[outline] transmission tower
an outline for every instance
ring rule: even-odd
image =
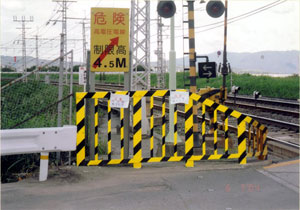
[[[16,28],[18,29],[22,29],[22,59],[23,73],[25,74],[27,73],[26,56],[26,29],[30,29],[31,28],[26,28],[25,26],[26,22],[33,22],[33,16],[29,16],[31,17],[28,19],[24,18],[26,17],[24,16],[23,15],[21,19],[19,19],[15,16],[13,16],[13,21],[16,22],[21,22],[22,24],[22,28]]]
[[[150,0],[143,1],[135,0],[131,0],[131,25],[130,32],[131,30],[130,39],[130,46],[132,54],[131,57],[131,90],[146,89],[150,89]],[[143,71],[137,71],[141,69],[142,67]]]
[[[163,25],[162,23],[162,19],[158,14],[157,25],[157,52],[156,50],[157,58],[157,87],[163,89],[165,88],[165,68],[163,56],[163,46],[162,29]]]

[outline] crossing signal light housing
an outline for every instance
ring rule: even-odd
[[[157,11],[160,16],[164,18],[169,18],[173,16],[175,14],[176,10],[176,6],[174,2],[172,1],[160,1],[157,6]]]
[[[208,15],[214,18],[218,18],[218,17],[222,16],[225,10],[225,8],[223,2],[218,0],[212,0],[208,2],[206,6],[206,10],[208,14]]]

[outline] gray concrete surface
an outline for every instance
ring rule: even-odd
[[[242,209],[299,209],[299,194],[283,184],[259,172],[258,170],[268,171],[261,166],[254,165],[250,166],[242,166],[234,162],[215,162],[206,161],[195,163],[195,168],[185,168],[183,163],[169,163],[143,164],[143,169],[134,169],[130,167],[66,167],[50,170],[49,180],[40,183],[37,178],[33,177],[19,182],[1,185],[2,201],[2,209],[8,210],[27,209],[33,210],[38,209],[109,209],[170,209],[174,210],[193,209],[221,209],[225,210]]]

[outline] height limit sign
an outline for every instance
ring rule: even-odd
[[[91,8],[91,54],[90,67],[91,71],[96,72],[129,72],[129,9],[117,8]]]

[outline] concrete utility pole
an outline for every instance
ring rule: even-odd
[[[163,25],[162,23],[162,19],[159,14],[158,16],[157,23],[157,52],[156,50],[157,58],[157,87],[163,89],[165,88],[165,68],[163,56],[163,42],[162,29]]]
[[[58,101],[62,100],[63,94],[63,73],[64,55],[64,34],[61,34],[60,52],[60,57],[59,62],[60,66],[59,71],[59,79],[58,96]],[[57,127],[61,127],[62,125],[62,102],[59,102],[58,105],[58,112],[57,123]],[[56,158],[59,165],[60,157],[60,152],[57,152],[56,154]]]
[[[53,0],[53,2],[55,2],[59,4],[61,8],[58,12],[61,12],[62,20],[61,19],[62,25],[62,34],[64,34],[63,47],[64,52],[62,53],[67,57],[63,60],[65,60],[64,66],[67,72],[68,66],[68,58],[66,54],[67,52],[67,15],[68,3],[76,2],[77,1],[63,0]],[[53,21],[57,22],[60,20],[50,20],[48,21]],[[67,74],[66,76],[66,83],[67,81]]]
[[[13,21],[16,22],[21,22],[22,24],[22,28],[18,28],[16,29],[21,29],[22,31],[22,59],[23,69],[23,73],[25,76],[27,72],[26,57],[26,29],[30,29],[31,28],[26,28],[25,26],[26,22],[33,22],[33,16],[30,16],[30,19],[26,19],[23,15],[21,19],[17,19],[17,17],[15,16],[13,16]],[[25,80],[26,82],[27,80],[27,76]]]
[[[38,35],[36,35],[36,69],[40,68],[39,67],[39,54],[38,51],[39,53],[38,48]],[[37,70],[36,75],[36,80],[39,80],[39,73]]]

